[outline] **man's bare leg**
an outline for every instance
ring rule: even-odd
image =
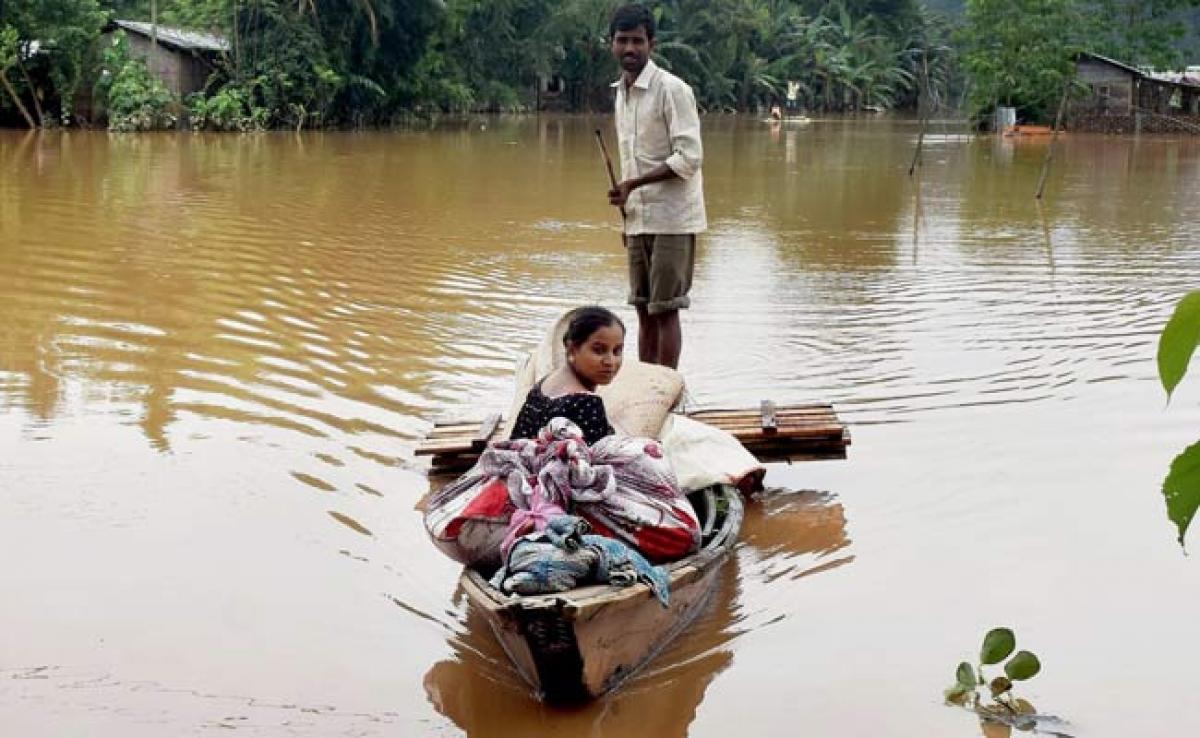
[[[658,363],[677,370],[682,346],[681,324],[678,310],[672,310],[653,316],[657,324],[657,333]]]
[[[657,316],[651,316],[644,305],[635,306],[638,318],[639,331],[638,336],[639,358],[643,363],[659,363],[659,333]]]

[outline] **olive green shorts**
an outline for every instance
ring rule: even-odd
[[[690,300],[688,295],[692,282],[695,258],[695,244],[696,238],[694,234],[640,234],[625,237],[628,256],[630,289],[628,303],[638,307],[644,307],[649,314],[657,314],[690,307]]]

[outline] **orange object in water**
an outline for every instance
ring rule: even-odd
[[[1036,136],[1045,135],[1051,135],[1053,131],[1050,126],[1030,125],[1014,125],[1005,127],[1003,131],[1003,136],[1019,136],[1032,135]]]

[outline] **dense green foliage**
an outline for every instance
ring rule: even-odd
[[[610,104],[608,84],[618,74],[607,43],[608,19],[618,0],[0,0],[0,116],[38,126],[70,121],[77,91],[90,89],[103,64],[100,39],[105,22],[113,18],[148,20],[221,34],[232,46],[220,60],[202,96],[172,103],[199,126],[220,129],[386,124],[404,116],[466,111],[597,110]],[[924,0],[648,0],[659,22],[657,60],[691,82],[705,111],[747,110],[780,102],[791,82],[803,109],[852,112],[868,108],[954,107],[967,90],[974,113],[1003,102],[1023,109],[1025,117],[1045,117],[1070,67],[1069,53],[1080,48],[1159,68],[1180,66],[1188,19],[1200,0]]]
[[[1073,69],[1072,56],[1083,48],[1080,42],[1080,7],[1072,0],[966,0],[966,24],[960,37],[964,48],[963,63],[972,81],[970,100],[973,112],[985,112],[999,105],[1019,108],[1023,117],[1041,119],[1049,118]]]
[[[176,118],[172,111],[172,97],[162,81],[151,73],[145,60],[130,55],[127,38],[121,33],[117,33],[103,53],[103,65],[96,87],[99,98],[105,101],[110,129],[121,131],[140,131],[168,128],[175,124]]]
[[[44,126],[54,122],[71,123],[74,96],[88,73],[89,57],[105,17],[97,0],[7,0],[0,5],[0,94],[0,100],[20,109],[29,122]],[[43,86],[51,94],[38,93],[36,80],[46,80]],[[22,91],[30,91],[25,104],[19,99]]]
[[[1186,50],[1189,10],[1200,6],[1200,0],[965,0],[965,22],[958,40],[963,52],[963,63],[972,82],[970,100],[973,113],[986,112],[998,104],[1019,108],[1023,118],[1049,119],[1072,71],[1072,56],[1079,51],[1098,53],[1133,65],[1162,69],[1178,69],[1188,61]]]

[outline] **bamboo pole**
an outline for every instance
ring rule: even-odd
[[[231,4],[232,10],[232,49],[234,72],[235,79],[240,82],[241,78],[240,51],[240,46],[238,32],[238,0],[232,0]]]
[[[1066,79],[1057,112],[1055,122],[1039,179],[1035,196],[1037,200],[1042,200],[1044,193],[1044,189],[1050,165],[1052,161],[1058,134],[1062,124],[1062,120],[1073,81],[1073,74]]]
[[[922,110],[921,123],[917,142],[908,173],[911,178],[916,168],[921,162],[921,157],[923,142],[928,124],[929,116],[929,95],[928,64],[927,55],[923,52],[923,83],[919,92],[919,106]]]
[[[614,190],[617,186],[617,182],[611,158],[608,152],[602,133],[600,129],[595,129],[595,135],[605,163],[610,184]],[[628,218],[624,207],[621,205],[619,209],[621,214],[623,222]]]
[[[151,49],[150,56],[152,71],[157,75],[158,30],[157,11],[157,0],[151,0]]]

